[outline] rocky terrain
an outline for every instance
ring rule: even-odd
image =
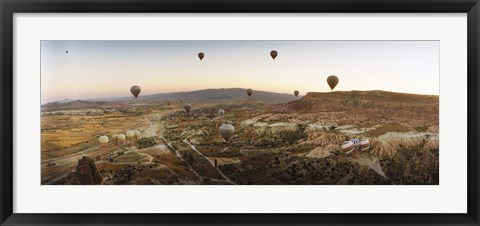
[[[439,184],[439,141],[438,96],[408,94],[379,91],[353,91],[347,92],[312,93],[290,100],[281,103],[246,97],[236,99],[235,95],[222,101],[205,104],[194,102],[191,112],[185,112],[179,102],[171,104],[159,104],[158,108],[135,106],[136,117],[146,120],[150,127],[142,130],[153,131],[145,138],[123,144],[115,143],[102,149],[103,153],[92,156],[105,184],[237,184],[241,185],[292,184],[316,184],[320,185],[337,184],[383,184],[387,185],[420,184],[432,185]],[[367,152],[357,152],[347,155],[340,150],[342,142],[353,138],[368,139],[372,145]],[[219,135],[219,127],[224,123],[231,123],[235,128],[235,133],[228,143]],[[120,114],[122,107],[114,107],[108,112],[100,112],[95,117],[107,114]],[[223,98],[218,96],[200,95],[195,99]],[[217,114],[220,108],[225,110],[225,116]],[[190,94],[191,99],[196,95]]]
[[[63,184],[70,185],[97,185],[102,184],[103,178],[101,174],[98,170],[94,161],[94,160],[88,157],[84,156],[83,158],[79,160],[74,172],[70,172],[63,180]]]

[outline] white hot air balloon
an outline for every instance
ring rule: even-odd
[[[124,141],[126,138],[125,134],[118,134],[117,139],[120,141]]]
[[[106,144],[110,141],[109,140],[108,136],[100,136],[99,138],[99,142],[102,144]]]
[[[225,112],[223,109],[220,109],[218,112],[218,113],[220,116],[224,116]]]
[[[135,130],[134,133],[136,138],[139,138],[141,136],[141,132],[137,130]]]
[[[224,138],[226,142],[228,142],[230,138],[234,135],[235,129],[231,124],[222,124],[219,129],[220,135]]]
[[[370,148],[370,144],[369,140],[363,139],[361,140],[360,141],[360,150],[361,152],[365,152],[369,150]]]
[[[130,139],[134,137],[135,136],[135,132],[132,130],[128,130],[126,133],[126,137]]]
[[[113,134],[112,136],[112,140],[115,141],[118,139],[118,134]]]
[[[350,141],[346,141],[342,143],[341,148],[342,146],[342,151],[346,154],[348,155],[349,154],[353,152],[355,148],[354,143]]]

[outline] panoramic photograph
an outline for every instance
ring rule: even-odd
[[[439,185],[439,41],[340,41],[188,40],[100,40],[44,40],[41,44],[41,185]]]

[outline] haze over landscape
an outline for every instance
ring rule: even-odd
[[[383,90],[406,93],[427,94],[439,95],[439,45],[437,41],[41,41],[42,104],[63,99],[82,99],[129,96],[128,88],[133,85],[141,85],[143,95],[160,93],[185,92],[210,88],[248,88],[273,92],[290,94],[295,89],[302,93],[331,91],[325,82],[326,76],[339,74],[341,81],[335,89],[339,91],[358,90]],[[273,62],[268,54],[273,48],[280,53]],[[205,57],[201,62],[197,57],[197,52],[205,52]]]
[[[405,184],[430,185],[439,184],[439,124],[439,46],[437,41],[42,41],[41,67],[42,85],[41,127],[42,131],[42,170],[41,183],[45,185],[68,185],[91,184],[116,185],[162,185],[175,184],[208,185],[223,184],[227,185],[312,184],[320,185],[339,184],[379,184],[400,185]]]

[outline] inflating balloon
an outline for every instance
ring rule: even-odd
[[[327,78],[327,82],[331,89],[333,92],[333,90],[339,82],[339,80],[337,76],[333,75],[332,75]]]
[[[117,139],[120,141],[122,141],[126,139],[126,138],[125,134],[118,134]]]
[[[349,141],[346,141],[342,143],[341,148],[342,146],[342,151],[346,154],[348,155],[349,154],[353,152],[355,147],[354,146],[353,142]]]
[[[184,105],[184,110],[185,108],[186,112],[190,112],[192,105],[189,103],[188,103]]]
[[[141,132],[137,130],[135,130],[134,133],[136,138],[139,138],[141,134]]]
[[[220,109],[218,112],[218,113],[220,116],[224,116],[225,112],[223,109]]]
[[[253,94],[253,91],[250,87],[249,90],[248,88],[246,92],[249,97]]]
[[[132,86],[130,90],[131,90],[131,93],[135,96],[133,97],[137,98],[141,91],[141,90],[140,86],[136,85]]]
[[[360,150],[361,152],[365,152],[369,150],[370,148],[370,144],[369,140],[365,140],[364,139],[360,140]]]
[[[294,94],[296,97],[299,95],[299,91],[297,90],[296,91],[295,89]]]
[[[198,56],[200,60],[203,60],[204,56],[204,54],[205,53],[202,52],[198,53]]]
[[[278,52],[274,50],[273,49],[270,53],[270,56],[273,58],[271,59],[275,59],[278,55]]]
[[[113,134],[112,136],[112,140],[115,141],[118,139],[118,134]]]
[[[128,130],[126,133],[126,137],[130,139],[134,137],[135,136],[135,132],[132,130]]]
[[[107,144],[109,142],[109,138],[106,136],[100,136],[99,138],[99,142],[102,144]]]
[[[222,124],[219,128],[220,135],[223,137],[226,142],[228,142],[230,138],[234,135],[235,129],[231,124]]]

